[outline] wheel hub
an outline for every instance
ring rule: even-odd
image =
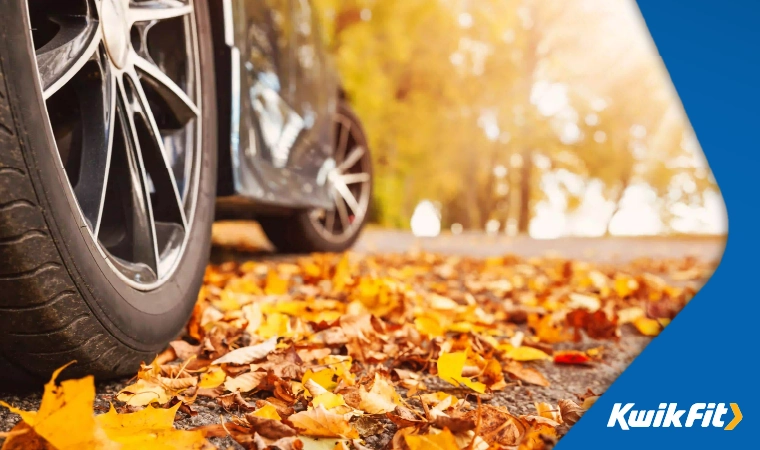
[[[124,68],[127,62],[129,52],[130,28],[127,18],[125,0],[104,0],[101,7],[101,17],[104,42],[107,52],[114,65],[120,69]]]

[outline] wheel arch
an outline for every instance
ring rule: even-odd
[[[230,146],[231,140],[232,83],[232,48],[226,41],[227,29],[233,26],[225,16],[225,9],[230,8],[231,0],[205,0],[208,2],[212,34],[216,79],[217,119],[217,147],[218,157],[217,196],[229,196],[235,194],[233,175],[232,158]]]

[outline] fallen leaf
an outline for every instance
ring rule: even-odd
[[[221,369],[217,368],[213,368],[202,375],[198,385],[199,388],[215,388],[223,384],[227,376],[225,372]]]
[[[131,406],[145,406],[154,403],[163,404],[167,403],[170,399],[166,391],[165,387],[158,382],[151,381],[144,379],[138,379],[135,383],[122,389],[117,396],[117,399]]]
[[[354,439],[359,437],[358,433],[349,423],[343,415],[330,412],[321,405],[315,407],[292,415],[288,419],[303,435],[314,437],[341,437],[349,439]]]
[[[659,322],[655,319],[648,318],[643,316],[637,318],[632,321],[633,324],[640,333],[645,336],[655,337],[661,332],[662,328]]]
[[[571,365],[578,364],[585,364],[592,360],[585,352],[583,352],[572,350],[566,351],[559,351],[554,353],[554,363],[559,364],[567,364]]]
[[[511,359],[517,361],[523,362],[550,359],[550,356],[544,352],[538,349],[531,347],[524,346],[515,348],[507,352],[506,356]]]
[[[227,378],[224,384],[225,389],[231,392],[248,392],[257,388],[268,375],[264,372],[248,372],[246,373],[234,378]]]
[[[406,435],[404,438],[409,450],[459,450],[459,447],[453,435],[448,430],[444,430],[441,432],[436,434],[416,435]]]
[[[484,393],[486,388],[483,383],[475,382],[468,378],[461,376],[466,362],[467,356],[465,352],[457,352],[455,353],[445,353],[440,355],[437,362],[438,376],[451,384],[457,386],[464,385],[479,393]]]
[[[261,343],[256,345],[254,345],[237,349],[212,362],[212,365],[231,364],[244,365],[264,358],[275,349],[277,342],[277,337],[272,337]]]
[[[504,371],[515,378],[528,383],[546,387],[550,385],[548,381],[540,372],[533,368],[525,367],[517,361],[510,361],[503,366]]]
[[[561,399],[563,400],[559,400],[558,405],[563,422],[572,425],[578,421],[585,411],[581,407],[571,400]]]
[[[181,404],[168,409],[157,409],[150,406],[140,411],[128,414],[118,414],[112,406],[108,413],[96,417],[97,422],[108,437],[115,442],[121,445],[123,450],[132,449],[200,449],[206,447],[207,443],[202,432],[196,431],[175,430],[173,426],[176,413]]]
[[[359,404],[360,409],[371,414],[384,414],[393,411],[400,403],[400,398],[394,387],[383,377],[376,373],[372,387],[368,392],[362,386],[359,391],[361,400]]]
[[[209,445],[201,432],[175,430],[173,424],[177,409],[181,407],[181,402],[168,409],[156,409],[150,406],[140,411],[129,414],[118,414],[112,405],[107,414],[93,417],[93,405],[95,394],[94,379],[89,376],[81,379],[64,381],[58,386],[54,381],[66,366],[54,372],[50,382],[46,384],[39,411],[35,412],[24,411],[11,407],[4,402],[0,403],[21,416],[23,424],[13,429],[24,433],[14,435],[5,442],[3,449],[46,450],[50,449],[63,450],[88,449],[97,450],[178,449],[201,449]]]

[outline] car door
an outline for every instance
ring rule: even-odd
[[[231,138],[233,174],[235,190],[238,194],[266,203],[296,208],[326,207],[331,205],[325,167],[329,137],[323,131],[317,132],[324,124],[316,119],[323,116],[322,107],[300,101],[304,94],[300,78],[305,68],[298,67],[297,51],[304,40],[297,32],[300,9],[294,0],[227,0],[231,25],[229,38],[232,57],[232,79]],[[313,83],[310,88],[320,89]]]
[[[292,152],[293,164],[312,169],[310,176],[317,176],[318,171],[332,154],[331,135],[333,127],[333,116],[337,94],[337,87],[329,62],[329,58],[324,47],[317,13],[310,0],[293,0],[293,75],[296,82],[287,101],[303,119],[305,131],[303,139]]]

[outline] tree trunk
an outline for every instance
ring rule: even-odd
[[[606,237],[611,235],[610,230],[610,226],[612,221],[614,217],[619,211],[621,207],[621,202],[630,183],[628,179],[623,181],[622,186],[615,202],[615,206],[607,222],[605,233]]]

